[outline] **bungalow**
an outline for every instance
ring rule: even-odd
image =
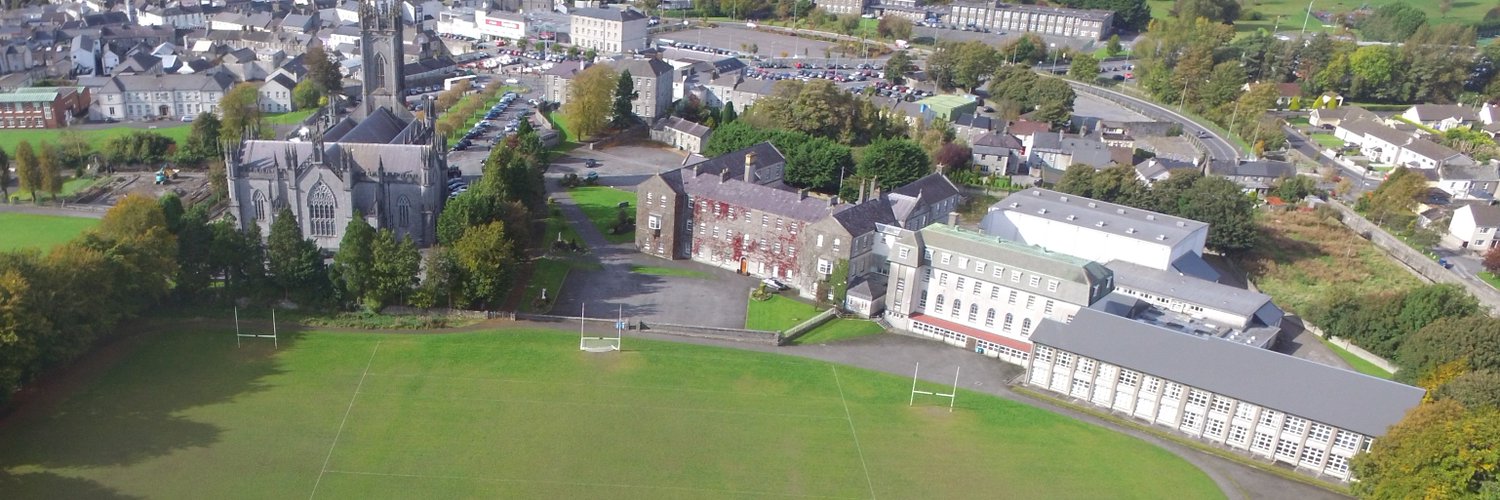
[[[1338,127],[1342,122],[1363,120],[1378,121],[1378,117],[1372,113],[1360,107],[1352,105],[1333,109],[1315,109],[1310,113],[1309,122],[1312,126],[1325,127]]]
[[[1193,170],[1197,168],[1192,162],[1163,157],[1155,157],[1144,160],[1134,166],[1138,179],[1149,186],[1157,182],[1168,179],[1175,172],[1181,170]]]
[[[1259,161],[1246,161],[1235,164],[1220,162],[1214,163],[1210,170],[1213,174],[1225,177],[1241,185],[1246,192],[1253,192],[1263,197],[1274,185],[1280,179],[1297,175],[1296,168],[1292,163],[1281,161],[1261,160]]]
[[[1436,169],[1439,178],[1435,183],[1437,188],[1448,194],[1453,200],[1493,200],[1500,185],[1500,169],[1493,163],[1484,163],[1468,165],[1443,165]]]

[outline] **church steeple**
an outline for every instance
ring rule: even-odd
[[[404,28],[400,3],[393,0],[361,0],[360,15],[361,34],[362,76],[363,83],[361,109],[365,117],[379,107],[386,107],[397,116],[407,118],[412,117],[404,104],[405,86],[403,32]]]

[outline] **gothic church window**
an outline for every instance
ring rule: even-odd
[[[264,221],[266,218],[266,209],[267,201],[265,195],[260,190],[255,190],[252,199],[252,203],[255,219],[259,221]]]
[[[316,236],[331,236],[335,234],[334,214],[336,206],[336,200],[330,188],[325,184],[319,183],[312,190],[308,198],[309,219],[311,223],[311,235]]]

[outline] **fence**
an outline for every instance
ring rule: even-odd
[[[1388,255],[1411,270],[1425,281],[1458,285],[1466,289],[1483,305],[1493,313],[1500,312],[1500,292],[1486,284],[1464,279],[1457,274],[1443,267],[1430,258],[1366,219],[1348,207],[1336,200],[1330,200],[1329,205],[1333,206],[1341,215],[1341,220],[1345,225],[1373,243]]]
[[[787,329],[783,333],[782,343],[789,343],[804,334],[826,323],[837,316],[837,308],[830,308],[799,324]]]
[[[636,321],[627,325],[629,329],[643,332],[732,341],[758,343],[772,345],[780,345],[782,341],[780,332],[753,330],[661,323],[649,323],[642,321]],[[512,313],[513,319],[553,323],[576,323],[582,321],[589,324],[600,325],[613,328],[617,320],[609,318],[582,318],[575,316],[561,316],[525,313]]]

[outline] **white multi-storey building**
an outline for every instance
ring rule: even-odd
[[[572,11],[569,31],[573,44],[581,49],[593,49],[600,52],[619,53],[629,52],[648,48],[648,17],[632,9],[596,8],[583,8]]]
[[[1024,365],[1031,351],[1030,335],[1043,319],[1066,321],[1079,311],[1113,291],[1112,272],[1098,263],[957,228],[953,225],[933,224],[917,231],[903,230],[889,246],[885,318],[895,328],[910,331],[1013,363]]]
[[[1043,321],[1031,338],[1036,345],[1025,379],[1028,384],[1207,442],[1317,474],[1350,480],[1350,458],[1368,447],[1422,400],[1425,390],[1242,344],[1185,333],[1091,309],[1082,309],[1071,322]]]
[[[1175,271],[1214,281],[1219,277],[1202,259],[1209,224],[1188,219],[1033,187],[1014,193],[990,207],[981,224],[984,233],[1012,241],[1099,262],[1115,260],[1129,262],[1161,270]]]
[[[90,88],[93,102],[89,112],[92,119],[132,120],[194,116],[202,112],[218,112],[218,103],[223,99],[224,95],[235,83],[233,77],[223,72],[214,72],[210,74],[164,75],[121,75],[109,77],[87,77],[79,79],[81,84]]]

